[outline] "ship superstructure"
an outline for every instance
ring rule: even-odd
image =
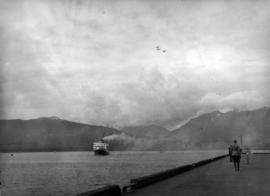
[[[109,154],[108,147],[108,143],[106,143],[102,138],[101,140],[93,143],[93,150],[95,155],[107,155]]]

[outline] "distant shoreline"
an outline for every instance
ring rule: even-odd
[[[158,153],[170,152],[189,151],[196,151],[200,152],[207,151],[225,151],[228,149],[181,149],[177,150],[166,150],[162,151],[156,150],[119,150],[109,151],[112,152],[160,152]],[[92,152],[90,153],[94,152],[91,150],[87,151],[89,150],[49,150],[35,151],[27,150],[23,151],[24,150],[20,151],[0,151],[0,153],[11,153],[9,154],[16,153],[33,153],[50,152]],[[252,153],[270,153],[270,149],[252,149]]]

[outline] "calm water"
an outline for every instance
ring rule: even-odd
[[[25,153],[14,153],[14,157],[7,153],[0,153],[1,182],[2,182],[1,188],[2,196],[29,196],[33,195],[38,196],[47,196],[51,195],[56,196],[64,195],[69,196],[91,190],[107,184],[116,184],[123,185],[128,183],[130,179],[186,164],[223,154],[226,151],[179,151],[175,152],[112,152],[110,156],[93,156],[93,152],[59,152]]]

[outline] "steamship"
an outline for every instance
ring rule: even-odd
[[[106,143],[102,138],[101,140],[93,143],[93,147],[94,155],[109,155],[108,147],[108,143]]]

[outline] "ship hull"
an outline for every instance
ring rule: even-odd
[[[94,150],[94,155],[96,156],[100,156],[98,155],[104,156],[109,155],[109,152],[106,150]]]

